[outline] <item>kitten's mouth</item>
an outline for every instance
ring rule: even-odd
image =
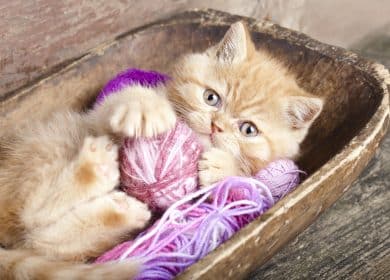
[[[208,137],[210,142],[211,146],[216,146],[217,144],[217,133],[210,133]]]
[[[211,134],[207,133],[198,133],[198,136],[200,141],[202,145],[206,148],[213,146],[214,146],[214,140]]]
[[[210,133],[209,136],[210,141],[214,147],[215,145],[216,147],[217,142],[216,144],[217,138],[216,140],[217,134],[218,133]]]

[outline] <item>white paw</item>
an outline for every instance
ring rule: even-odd
[[[119,191],[115,191],[109,195],[112,201],[114,202],[116,209],[124,215],[127,221],[126,228],[130,230],[141,229],[147,224],[151,217],[151,213],[147,205],[123,192]]]
[[[199,171],[199,179],[201,186],[208,186],[218,182],[228,176],[234,176],[239,174],[239,171],[237,167],[235,158],[229,153],[214,147],[209,150],[203,153],[198,167]]]
[[[110,124],[114,132],[129,137],[152,137],[161,133],[163,133],[173,128],[176,122],[176,116],[172,107],[166,98],[155,93],[153,89],[145,88],[135,88],[131,97],[126,103],[118,105],[115,109],[110,119]]]
[[[106,192],[116,187],[119,183],[120,173],[119,174],[118,153],[118,147],[106,136],[99,137],[85,137],[83,145],[80,155],[80,168],[91,168],[93,171],[97,179],[96,184],[102,188],[102,192]]]

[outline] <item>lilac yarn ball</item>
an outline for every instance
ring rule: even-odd
[[[270,190],[273,196],[276,200],[280,200],[282,198],[290,192],[297,186],[300,180],[300,174],[305,174],[305,172],[301,171],[298,167],[292,160],[284,159],[280,159],[272,162],[265,168],[260,170],[254,177],[265,184]]]

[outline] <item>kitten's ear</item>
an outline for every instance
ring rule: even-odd
[[[318,117],[322,110],[323,106],[323,100],[319,98],[315,97],[299,96],[289,96],[285,101],[283,111],[284,109],[284,115],[292,129],[299,129],[308,128],[317,117]]]
[[[218,59],[222,62],[233,63],[239,63],[245,60],[252,51],[254,51],[254,46],[250,37],[249,31],[244,23],[240,21],[233,24],[231,26],[217,46],[217,50],[216,55]]]

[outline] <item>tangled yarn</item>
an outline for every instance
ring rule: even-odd
[[[286,160],[280,160],[273,163],[271,169],[284,170],[282,174],[283,180],[276,179],[273,183],[272,176],[267,178],[268,185],[257,178],[229,177],[221,182],[193,193],[174,203],[153,226],[140,235],[134,240],[120,244],[97,259],[96,262],[101,263],[116,260],[122,260],[128,258],[136,258],[143,263],[143,268],[136,279],[172,279],[186,268],[206,255],[228,239],[236,232],[269,209],[281,198],[297,186],[300,172],[292,161]],[[268,170],[266,174],[272,174],[273,170]]]

